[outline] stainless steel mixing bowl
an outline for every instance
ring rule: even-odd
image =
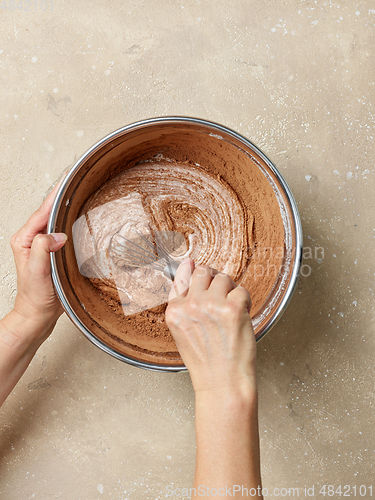
[[[201,119],[177,116],[154,118],[141,121],[128,125],[106,136],[86,152],[73,166],[63,181],[58,191],[51,213],[48,226],[48,232],[64,232],[70,235],[72,225],[81,207],[86,200],[96,189],[120,170],[127,152],[135,145],[146,144],[168,134],[188,131],[213,137],[231,144],[242,154],[249,156],[263,173],[271,185],[279,203],[284,226],[285,242],[285,253],[281,271],[265,305],[252,320],[257,342],[275,325],[285,310],[294,292],[300,271],[302,255],[302,230],[298,210],[292,194],[286,182],[276,167],[259,148],[240,134],[221,125]],[[72,273],[78,273],[78,268],[71,269],[67,263],[74,260],[72,247],[68,246],[55,254],[51,254],[52,277],[57,293],[68,316],[87,338],[102,350],[118,359],[139,367],[161,371],[176,371],[187,370],[183,364],[169,363],[167,359],[160,362],[145,361],[123,353],[121,349],[103,341],[100,334],[101,325],[91,320],[79,297],[79,293],[84,293],[84,288],[79,291],[72,289],[69,278]]]

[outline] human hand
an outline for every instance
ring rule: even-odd
[[[24,226],[12,236],[11,241],[17,272],[17,293],[13,311],[19,319],[27,323],[28,328],[24,328],[24,335],[30,336],[31,341],[43,341],[52,330],[58,318],[62,314],[63,310],[53,286],[50,269],[50,253],[59,250],[65,243],[67,238],[65,234],[61,233],[47,235],[46,232],[49,215],[59,186],[57,185],[47,197],[34,214],[32,214]]]
[[[204,266],[195,266],[192,260],[182,262],[177,271],[166,312],[166,321],[173,335],[182,358],[190,374],[195,392],[195,412],[197,455],[194,483],[195,492],[202,485],[209,485],[219,491],[226,491],[226,485],[242,485],[249,490],[261,488],[255,361],[256,354],[255,339],[249,314],[251,306],[250,296],[246,289],[236,285],[230,277]],[[232,495],[236,498],[243,497],[241,493]],[[257,499],[263,498],[261,494],[256,494]],[[191,498],[198,498],[197,493]]]
[[[237,286],[229,276],[217,272],[206,266],[195,266],[193,260],[187,260],[180,265],[177,271],[166,312],[166,322],[173,335],[182,358],[190,374],[196,395],[200,393],[230,391],[242,389],[256,391],[255,365],[256,353],[255,338],[249,313],[251,306],[250,295],[244,287]]]

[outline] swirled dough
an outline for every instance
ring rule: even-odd
[[[164,159],[154,162],[147,162],[125,171],[108,182],[91,197],[83,208],[83,213],[73,226],[73,240],[80,273],[90,279],[95,287],[113,299],[119,298],[122,305],[123,314],[130,315],[164,304],[167,300],[171,283],[160,270],[142,266],[150,250],[138,235],[149,236],[167,236],[167,248],[172,238],[179,240],[179,244],[174,243],[172,250],[165,249],[177,263],[189,256],[198,264],[206,264],[238,279],[246,262],[243,249],[248,247],[252,228],[252,220],[235,193],[224,181],[206,173],[202,168],[188,164],[168,162]],[[128,264],[132,261],[124,241],[136,242],[142,256],[134,254],[134,267]]]

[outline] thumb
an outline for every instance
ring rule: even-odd
[[[35,276],[43,277],[50,274],[50,252],[55,252],[61,248],[65,243],[68,237],[63,233],[53,233],[51,234],[37,234],[32,243],[30,251],[28,264],[30,272]]]

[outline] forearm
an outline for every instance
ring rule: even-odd
[[[16,311],[12,310],[9,314],[4,317],[0,322],[0,407],[21,377],[34,356],[39,346],[52,330],[54,325],[53,322],[42,325],[36,321],[28,320],[19,315]]]
[[[225,499],[224,491],[230,498],[240,498],[248,496],[252,498],[262,498],[259,456],[259,443],[256,388],[252,386],[249,390],[228,393],[217,396],[203,396],[198,394],[196,398],[196,426],[197,454],[194,487],[197,494],[191,498],[198,498],[202,496],[202,490],[216,488]],[[201,489],[198,496],[199,485]],[[245,488],[249,491],[247,496]],[[236,486],[236,491],[232,488]]]

